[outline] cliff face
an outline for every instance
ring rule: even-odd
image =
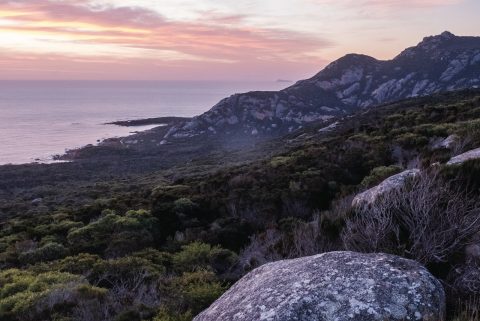
[[[380,61],[366,55],[349,54],[332,63],[312,78],[298,82],[293,86],[277,92],[252,92],[241,94],[236,94],[221,101],[207,112],[171,129],[164,139],[186,138],[203,135],[212,136],[224,135],[249,137],[254,136],[276,136],[293,131],[310,122],[325,120],[363,108],[411,97],[424,96],[440,92],[468,88],[478,88],[480,84],[480,37],[460,37],[444,31],[441,35],[425,38],[416,46],[405,50],[391,61]]]

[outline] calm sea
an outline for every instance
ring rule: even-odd
[[[86,81],[0,81],[0,164],[17,164],[38,161],[47,162],[56,154],[60,154],[69,149],[97,143],[101,139],[128,135],[132,131],[146,130],[153,126],[144,126],[128,128],[103,124],[112,121],[168,116],[195,116],[209,109],[221,99],[232,94],[254,90],[277,90],[289,84],[273,82],[248,83],[236,82],[166,82]]]

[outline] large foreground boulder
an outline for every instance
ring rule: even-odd
[[[340,321],[428,320],[443,321],[445,313],[445,295],[442,285],[423,267],[417,262],[386,254],[363,254],[351,252],[332,252],[314,256],[276,262],[264,265],[249,273],[206,310],[196,317],[193,321],[255,321],[259,320],[274,321]]]

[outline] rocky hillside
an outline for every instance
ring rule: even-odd
[[[391,61],[381,61],[365,55],[349,54],[332,63],[312,78],[298,82],[293,86],[277,92],[253,92],[234,95],[221,101],[206,113],[171,128],[165,136],[165,141],[182,138],[204,135],[213,136],[228,135],[247,139],[253,136],[276,136],[301,128],[304,124],[321,120],[328,120],[339,115],[344,115],[360,108],[369,107],[410,97],[424,96],[439,92],[467,88],[477,88],[480,84],[480,37],[460,37],[444,31],[441,35],[424,38],[417,46],[406,49]]]
[[[250,151],[218,150],[201,158],[179,140],[156,153],[124,153],[111,158],[94,157],[70,163],[11,166],[0,166],[0,321],[62,320],[149,321],[191,321],[198,314],[197,320],[231,320],[230,315],[236,315],[235,320],[260,320],[263,312],[266,320],[418,320],[473,321],[478,314],[480,285],[480,89],[451,92],[411,99],[363,110],[336,121],[336,126],[314,123],[283,138],[260,143]],[[439,280],[444,287],[446,302],[440,288],[430,275]],[[375,255],[350,254],[351,250],[362,253],[388,253]],[[338,251],[350,253],[309,256]],[[114,154],[111,150],[104,148],[104,154]],[[187,139],[193,145],[201,140]],[[328,311],[321,305],[328,301]]]

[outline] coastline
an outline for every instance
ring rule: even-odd
[[[105,123],[105,125],[114,125],[126,127],[132,127],[150,125],[167,125],[172,123],[176,123],[190,120],[190,117],[183,117],[170,116],[166,117],[160,117],[140,119],[129,120],[121,121],[117,121]]]
[[[260,88],[266,90],[277,89],[279,83],[267,82],[262,83],[252,82],[202,82],[198,83],[180,82],[151,82],[147,83],[127,82],[85,82],[60,83],[54,82],[6,83],[5,95],[10,104],[2,104],[2,111],[7,110],[2,135],[0,142],[4,151],[0,156],[0,165],[47,164],[70,158],[64,155],[70,151],[100,145],[111,145],[119,142],[121,138],[128,137],[161,125],[183,122],[203,113],[220,100],[236,92],[244,92]],[[22,114],[32,105],[43,112],[34,119],[34,127],[30,124],[32,120]]]
[[[37,154],[29,156],[29,159],[20,156],[17,160],[2,162],[0,162],[0,166],[41,165],[47,165],[74,161],[76,157],[71,157],[77,151],[90,148],[102,146],[110,146],[120,144],[124,140],[139,134],[141,134],[160,127],[164,127],[169,125],[165,121],[171,118],[176,120],[176,117],[168,117],[164,119],[160,118],[119,121],[105,123],[99,124],[102,126],[108,126],[123,127],[125,132],[122,134],[118,134],[112,133],[112,136],[92,138],[91,143],[75,146],[65,146],[63,151],[52,151],[48,154],[40,155]]]
[[[104,123],[104,125],[112,125],[131,128],[147,126],[153,126],[153,127],[136,131],[131,131],[129,135],[107,138],[97,142],[96,144],[90,144],[75,148],[68,149],[62,154],[54,155],[54,161],[65,161],[69,162],[87,158],[106,157],[115,157],[133,153],[148,153],[148,151],[157,149],[163,145],[159,137],[163,137],[171,127],[188,120],[192,118],[171,116],[169,117],[162,117],[141,119],[118,121]]]

